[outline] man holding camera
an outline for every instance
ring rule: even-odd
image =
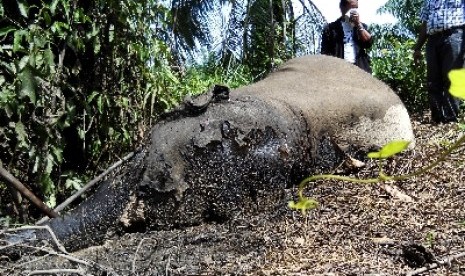
[[[372,45],[373,41],[371,34],[367,30],[367,25],[360,22],[358,10],[358,0],[341,0],[339,5],[342,16],[334,22],[327,24],[324,28],[322,35],[321,50],[321,54],[333,56],[344,59],[353,64],[370,73],[372,72],[369,58],[367,51]]]

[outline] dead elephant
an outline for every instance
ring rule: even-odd
[[[310,174],[329,170],[339,164],[344,158],[343,148],[352,151],[368,149],[395,139],[414,140],[409,116],[401,101],[387,86],[370,75],[340,59],[323,56],[307,56],[290,60],[265,79],[249,86],[231,91],[229,100],[219,100],[193,114],[179,110],[169,114],[152,129],[150,141],[128,166],[115,177],[102,183],[98,191],[74,210],[47,223],[64,246],[71,251],[101,243],[109,233],[128,230],[144,231],[196,225],[209,221],[224,222],[240,212],[259,212],[271,206],[286,202],[283,191]],[[6,240],[17,242],[39,240],[49,237],[45,232],[28,230],[15,233]]]

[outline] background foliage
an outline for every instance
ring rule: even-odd
[[[152,0],[131,1],[14,0],[0,4],[0,160],[4,166],[51,206],[61,201],[90,178],[127,153],[138,147],[160,113],[173,107],[188,94],[202,93],[218,83],[236,87],[261,78],[282,62],[297,55],[317,53],[319,36],[325,20],[311,1],[269,0],[156,1]],[[392,13],[400,19],[400,24],[395,26],[372,26],[378,41],[372,49],[374,75],[388,83],[401,97],[412,110],[420,110],[424,101],[423,95],[424,67],[413,67],[409,49],[412,43],[412,33],[417,23],[414,19],[419,1],[389,0],[383,11]],[[11,216],[21,211],[20,197],[9,196],[5,184],[0,182],[0,218],[5,209]]]
[[[384,6],[379,9],[379,13],[390,13],[396,17],[398,21],[396,24],[375,25],[371,26],[372,34],[377,38],[372,49],[372,64],[374,76],[380,79],[389,85],[397,93],[404,103],[409,111],[415,113],[420,113],[427,109],[428,105],[426,86],[426,65],[424,60],[416,66],[413,61],[412,50],[415,43],[415,39],[420,25],[419,18],[420,9],[423,2],[422,0],[388,0]]]
[[[248,81],[247,74],[239,65],[233,70],[211,71],[208,78],[203,76],[193,69],[186,71],[176,63],[169,46],[163,39],[169,35],[165,32],[173,23],[170,10],[156,1],[74,1],[64,0],[42,1],[19,1],[9,5],[0,4],[0,88],[0,149],[1,161],[6,168],[24,182],[29,184],[35,193],[43,196],[49,205],[55,205],[57,196],[65,196],[68,190],[78,189],[84,180],[83,175],[93,175],[138,145],[159,113],[174,106],[188,93],[200,93],[216,82],[225,82],[234,87]]]

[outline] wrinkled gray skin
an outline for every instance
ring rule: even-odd
[[[153,230],[196,225],[210,221],[223,222],[242,212],[258,212],[284,202],[284,189],[299,183],[301,179],[312,173],[327,171],[339,164],[345,157],[344,151],[366,150],[375,146],[380,146],[393,139],[414,140],[408,114],[397,96],[385,85],[368,74],[342,60],[324,56],[309,56],[291,60],[264,80],[249,86],[231,91],[230,100],[210,104],[206,111],[196,116],[187,116],[174,112],[153,127],[149,144],[114,178],[102,183],[100,188],[95,194],[72,211],[60,218],[53,219],[47,222],[67,249],[74,250],[101,243],[107,234],[116,232]],[[33,237],[43,240],[46,234],[28,231],[8,238],[20,240]]]

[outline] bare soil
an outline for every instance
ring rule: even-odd
[[[307,195],[319,200],[319,207],[305,215],[288,209],[286,201],[278,208],[253,217],[240,214],[234,219],[222,224],[205,224],[183,229],[142,233],[130,233],[115,235],[103,245],[67,254],[47,247],[31,249],[29,253],[14,261],[0,256],[0,275],[25,275],[32,273],[43,275],[374,275],[401,275],[411,273],[415,275],[465,275],[465,257],[450,257],[465,252],[465,169],[464,148],[461,147],[445,161],[425,174],[403,181],[365,185],[336,181],[322,181],[308,185]],[[432,125],[426,117],[414,119],[414,126],[417,139],[416,148],[389,160],[384,168],[387,174],[408,174],[428,164],[462,135],[461,124]],[[367,178],[378,174],[378,165],[371,161],[352,176]],[[289,200],[295,198],[296,190],[288,190]],[[422,273],[415,270],[434,266]]]

